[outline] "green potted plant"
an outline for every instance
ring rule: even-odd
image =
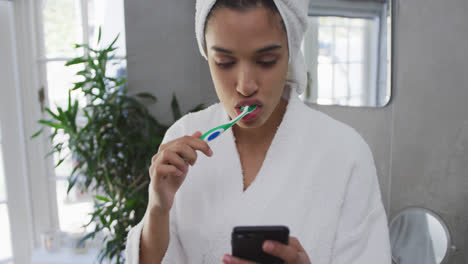
[[[107,258],[123,264],[124,260],[123,254],[128,230],[142,219],[147,206],[149,177],[148,170],[152,156],[156,153],[165,133],[169,126],[159,123],[149,112],[146,106],[140,99],[156,102],[157,98],[148,93],[140,93],[132,96],[127,93],[125,77],[111,77],[106,74],[106,68],[113,57],[117,36],[111,44],[103,48],[92,48],[88,45],[74,45],[85,50],[84,55],[68,61],[65,66],[82,64],[85,69],[75,73],[82,77],[81,81],[74,83],[74,87],[69,91],[67,108],[58,107],[56,112],[46,108],[49,119],[38,121],[44,127],[32,137],[36,137],[46,128],[50,128],[52,147],[50,154],[61,154],[63,150],[69,149],[74,161],[74,168],[69,177],[67,194],[75,185],[83,191],[94,193],[94,210],[91,215],[91,219],[87,226],[94,222],[95,229],[84,237],[82,242],[94,237],[100,232],[104,232],[104,246],[99,255],[100,262]],[[86,106],[80,107],[77,99],[73,99],[72,93],[81,92],[87,97]],[[175,95],[171,103],[174,119],[180,118],[181,114]],[[59,133],[65,134],[67,139],[61,142],[53,141]],[[197,111],[203,108],[203,105],[199,105],[190,111]],[[64,156],[56,164],[57,168],[64,160]],[[101,30],[99,30],[98,47],[100,43]]]

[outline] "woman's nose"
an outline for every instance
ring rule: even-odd
[[[255,74],[252,69],[247,68],[249,67],[245,67],[240,70],[236,87],[237,91],[237,92],[246,97],[251,96],[256,93],[258,89],[258,85],[255,76]]]

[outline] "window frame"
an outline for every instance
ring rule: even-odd
[[[22,0],[14,1],[1,1],[1,5],[6,4],[8,20],[6,25],[10,28],[2,50],[7,57],[4,63],[8,63],[12,67],[6,67],[4,85],[8,89],[2,90],[2,97],[0,97],[0,113],[1,119],[3,159],[5,178],[5,183],[7,194],[6,200],[11,232],[12,254],[12,259],[2,259],[1,262],[6,263],[13,261],[17,263],[28,263],[30,259],[31,251],[33,247],[33,236],[34,230],[32,209],[30,191],[29,177],[30,172],[28,164],[28,150],[25,139],[30,137],[26,136],[25,124],[24,105],[23,94],[20,87],[25,83],[22,78],[23,73],[19,71],[25,56],[23,52],[19,52],[24,46],[21,29],[23,25],[19,16],[22,16],[24,10],[19,9]]]
[[[30,263],[36,249],[41,247],[41,233],[53,229],[58,230],[60,226],[57,209],[56,184],[55,169],[52,157],[45,158],[46,154],[50,150],[49,138],[50,132],[46,131],[35,139],[29,138],[41,128],[37,121],[47,117],[40,110],[48,104],[46,95],[44,103],[39,102],[39,93],[46,85],[47,76],[46,71],[46,63],[40,55],[45,54],[41,2],[34,0],[0,0],[0,4],[6,3],[8,7],[8,21],[9,33],[6,41],[1,43],[8,47],[4,50],[7,57],[6,63],[14,65],[3,71],[6,81],[3,87],[12,88],[3,90],[0,99],[0,117],[3,141],[2,148],[4,153],[8,151],[8,155],[4,155],[5,185],[7,192],[6,199],[10,225],[12,249],[12,258],[1,259],[0,263],[8,263],[12,260],[16,263]],[[86,16],[85,36],[84,41],[89,42],[87,29],[89,21]],[[50,61],[59,60],[65,60],[69,58],[46,58]],[[115,60],[126,60],[126,56],[115,56]],[[83,4],[87,4],[87,0],[79,0]]]
[[[52,157],[44,158],[50,149],[49,137],[51,132],[44,128],[43,133],[34,139],[29,138],[41,128],[37,121],[48,117],[40,110],[49,105],[47,91],[47,63],[51,61],[65,61],[72,58],[63,57],[57,58],[46,58],[44,37],[42,10],[42,0],[15,0],[10,2],[13,7],[14,39],[16,47],[15,51],[17,68],[22,70],[17,72],[16,97],[19,102],[6,102],[19,109],[16,119],[12,117],[7,123],[17,122],[20,130],[16,141],[21,147],[23,158],[17,161],[23,161],[23,166],[16,166],[23,169],[24,178],[15,177],[23,181],[16,184],[14,189],[9,183],[7,190],[16,194],[15,201],[23,201],[21,206],[10,206],[16,208],[14,213],[10,213],[10,219],[15,219],[17,228],[11,230],[15,235],[12,239],[13,254],[16,262],[23,263],[29,263],[34,249],[41,247],[41,233],[50,230],[60,230],[58,210],[56,181],[64,178],[56,176],[54,162]],[[88,0],[76,0],[81,2],[82,13],[83,43],[89,43],[89,37]],[[28,221],[26,229],[15,217],[21,217]],[[113,60],[118,61],[127,60],[126,56],[115,56]],[[45,96],[43,102],[39,102],[39,94],[42,90]],[[4,147],[5,150],[11,147]]]

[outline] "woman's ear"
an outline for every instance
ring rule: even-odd
[[[286,76],[286,81],[291,81],[295,78],[293,78],[293,73],[291,65],[288,62],[288,68]]]
[[[208,60],[208,55],[206,43],[206,38],[205,41],[203,43],[203,49],[206,57]]]

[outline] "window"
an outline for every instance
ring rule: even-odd
[[[126,54],[124,24],[123,0],[42,0],[39,17],[41,26],[38,42],[43,46],[40,53],[39,64],[43,86],[47,92],[47,98],[51,109],[54,110],[56,106],[63,106],[67,104],[68,90],[73,86],[73,82],[80,80],[74,75],[82,67],[78,65],[68,67],[64,66],[67,60],[83,55],[83,49],[74,49],[74,44],[88,44],[92,47],[96,45],[99,26],[102,30],[101,43],[108,44],[120,33],[119,39],[115,45],[119,48],[112,64],[109,68],[110,74],[118,75],[125,75],[126,63],[125,58]],[[56,194],[59,225],[61,231],[73,233],[88,232],[81,227],[88,222],[90,218],[88,214],[93,208],[93,203],[90,195],[78,191],[79,188],[73,188],[67,196],[66,191],[68,186],[67,177],[71,172],[73,167],[73,157],[65,150],[62,157],[54,156],[55,163],[61,158],[68,157],[60,166],[55,169],[55,174],[49,178],[56,183]],[[71,94],[84,105],[86,99],[81,93]]]
[[[388,103],[390,96],[389,76],[390,72],[390,15],[390,7],[385,0],[348,1],[344,0],[314,0],[309,3],[308,18],[308,28],[302,44],[302,50],[306,60],[308,75],[308,85],[303,100],[323,105],[368,106],[383,106]]]
[[[309,29],[306,38],[307,43],[314,41],[319,42],[314,45],[317,51],[305,50],[304,53],[308,56],[309,70],[314,76],[312,84],[313,90],[318,92],[314,95],[318,104],[339,104],[358,105],[367,104],[366,100],[376,81],[376,65],[378,53],[377,41],[379,25],[378,18],[356,18],[329,16],[309,16]],[[310,54],[312,51],[314,55]]]
[[[2,130],[0,149],[3,155],[0,182],[0,264],[29,263],[37,248],[42,245],[41,234],[51,229],[59,229],[69,232],[82,232],[81,225],[86,222],[87,210],[91,209],[89,201],[76,192],[65,198],[66,177],[69,173],[70,163],[56,170],[50,169],[51,162],[43,158],[51,148],[45,134],[34,140],[29,139],[39,128],[37,121],[44,117],[40,110],[43,102],[39,102],[41,91],[47,91],[47,98],[52,108],[63,103],[63,95],[72,84],[76,68],[64,67],[65,62],[81,52],[73,49],[73,43],[95,43],[98,27],[102,26],[103,31],[102,40],[106,44],[120,31],[119,48],[120,52],[113,62],[117,64],[108,69],[125,75],[125,42],[123,6],[123,0],[34,0],[6,1],[0,0],[0,79],[2,83],[0,102],[0,126]]]

